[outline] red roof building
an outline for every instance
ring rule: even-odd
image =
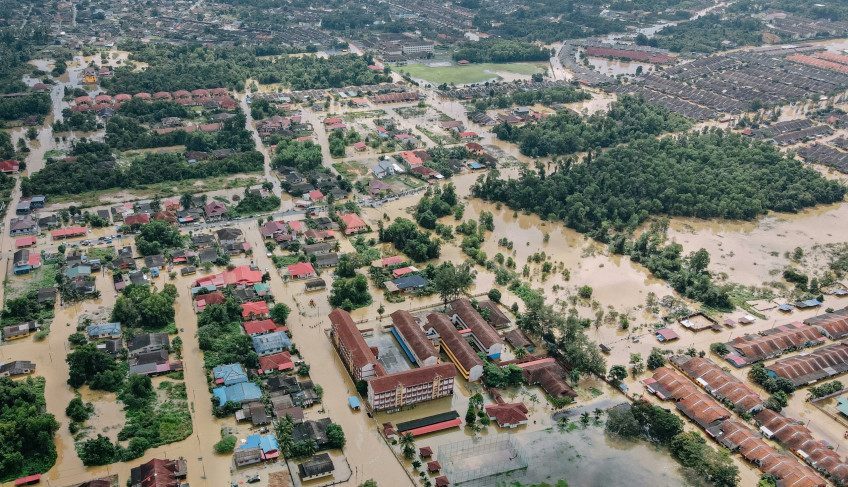
[[[421,367],[374,378],[368,380],[368,387],[367,400],[374,410],[392,409],[452,395],[456,372],[455,368],[450,362],[434,365]]]
[[[240,306],[242,310],[242,318],[263,318],[269,316],[269,310],[266,301],[258,301],[256,302],[249,302],[241,304]]]
[[[347,235],[363,232],[361,231],[367,231],[367,226],[363,220],[355,213],[349,213],[340,216],[345,225],[344,233]]]
[[[323,200],[325,196],[324,195],[320,190],[313,190],[308,193],[309,198],[313,201],[319,201]]]
[[[451,303],[451,320],[454,324],[461,322],[465,327],[470,328],[474,340],[481,349],[485,351],[486,355],[492,358],[499,358],[504,346],[503,340],[491,325],[485,321],[478,311],[476,310],[468,299],[462,298]]]
[[[20,161],[14,160],[5,160],[0,162],[0,172],[6,173],[6,174],[19,172],[20,165]]]
[[[29,247],[35,244],[37,240],[37,237],[33,235],[17,238],[15,241],[16,248],[22,248]]]
[[[427,323],[425,326],[425,331],[433,327],[440,337],[439,339],[441,348],[454,363],[464,377],[471,382],[479,380],[482,375],[483,369],[483,362],[477,354],[455,327],[448,316],[442,313],[432,313],[427,316]]]
[[[507,404],[500,404],[486,405],[484,409],[490,420],[495,421],[501,428],[517,428],[518,426],[527,424],[528,419],[527,414],[528,410],[523,403],[519,403]]]
[[[288,271],[290,276],[294,279],[301,279],[313,277],[316,277],[317,275],[311,263],[305,262],[300,263],[288,266]]]
[[[127,225],[143,225],[149,223],[151,215],[149,214],[144,213],[140,214],[136,214],[127,216],[124,219],[124,223]]]
[[[62,228],[55,230],[51,231],[51,237],[55,239],[86,235],[88,230],[87,227],[79,226],[72,227]]]
[[[277,371],[283,371],[293,369],[294,365],[289,352],[282,352],[275,354],[259,357],[259,368],[258,370],[260,374],[265,374]]]
[[[201,313],[205,308],[207,306],[211,304],[220,304],[225,303],[226,299],[222,292],[218,290],[210,293],[200,295],[195,297],[195,309],[197,313]]]
[[[277,325],[270,319],[249,321],[243,323],[243,326],[246,333],[251,336],[258,336],[277,331]]]
[[[218,218],[225,214],[227,210],[227,206],[223,203],[218,201],[212,201],[204,207],[204,211],[207,218]]]
[[[258,270],[255,271],[251,270],[249,265],[243,265],[231,270],[227,270],[218,274],[210,276],[206,276],[195,281],[194,286],[204,286],[213,285],[218,288],[228,285],[252,285],[261,282],[262,278],[262,272]]]
[[[148,462],[140,466],[131,469],[130,482],[133,487],[178,487],[180,484],[180,479],[186,478],[187,470],[187,465],[185,460],[173,460],[153,459]]]
[[[385,369],[377,360],[354,323],[348,312],[340,309],[335,309],[328,315],[331,323],[331,338],[343,362],[349,370],[355,381],[364,380],[385,375]]]

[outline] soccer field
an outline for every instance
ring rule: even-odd
[[[407,73],[414,78],[422,79],[434,84],[448,83],[461,84],[466,84],[482,82],[499,76],[498,73],[511,73],[525,75],[530,75],[540,72],[546,64],[542,63],[483,63],[477,64],[430,67],[425,64],[413,64],[397,67],[396,70]]]

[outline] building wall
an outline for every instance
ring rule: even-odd
[[[432,381],[398,388],[389,391],[375,392],[369,385],[368,396],[368,401],[375,410],[381,410],[402,407],[409,405],[436,399],[447,396],[452,394],[454,382],[454,377],[442,379],[437,378]]]

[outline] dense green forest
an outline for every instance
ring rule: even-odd
[[[405,218],[397,218],[392,224],[385,228],[380,221],[379,236],[380,241],[393,243],[397,249],[406,254],[411,259],[416,262],[423,262],[430,259],[439,258],[441,242],[438,238],[431,240],[428,234],[419,230],[417,225],[412,221]]]
[[[4,98],[0,98],[0,120],[15,120],[22,119],[30,115],[39,115],[43,116],[49,114],[51,109],[51,100],[49,94],[31,94],[23,97]]]
[[[539,171],[525,170],[519,179],[502,180],[491,175],[471,188],[474,196],[505,203],[514,208],[533,212],[551,220],[561,220],[568,226],[582,232],[601,231],[604,224],[616,230],[634,229],[651,215],[686,216],[704,218],[752,219],[769,211],[796,212],[805,207],[842,201],[846,188],[820,176],[817,172],[784,155],[773,146],[738,134],[713,129],[708,133],[689,133],[660,140],[649,138],[614,148],[582,163],[560,162],[549,176],[541,166]]]
[[[577,2],[572,0],[558,2],[524,1],[522,7],[507,14],[488,8],[483,1],[470,0],[465,4],[470,8],[480,8],[473,21],[473,25],[486,33],[508,39],[515,39],[529,41],[540,41],[544,43],[559,42],[566,38],[581,38],[589,36],[598,36],[626,30],[626,23],[600,18],[600,2],[591,1]]]
[[[486,38],[476,42],[467,42],[456,45],[452,57],[455,61],[466,60],[472,63],[494,63],[540,61],[548,61],[552,53],[547,49],[528,42],[514,40],[493,38]]]
[[[659,32],[648,44],[675,52],[687,53],[692,52],[711,52],[730,49],[742,46],[758,46],[762,44],[762,34],[765,29],[765,24],[759,19],[741,16],[733,18],[724,18],[717,14],[708,14],[693,20],[666,27]]]
[[[321,147],[310,140],[302,142],[287,137],[280,140],[277,144],[276,155],[272,161],[272,165],[276,170],[283,166],[294,167],[299,171],[306,172],[317,169],[321,166],[322,158]]]
[[[557,87],[526,91],[521,88],[508,94],[476,100],[474,104],[475,111],[483,111],[493,108],[503,109],[515,105],[532,105],[539,103],[547,106],[558,103],[563,104],[572,103],[591,99],[591,94],[587,91],[569,86],[559,86]]]
[[[492,129],[499,139],[517,143],[522,154],[535,157],[567,154],[614,146],[618,144],[649,138],[665,133],[685,130],[691,126],[691,122],[683,116],[670,112],[662,107],[644,102],[640,97],[624,96],[611,104],[608,112],[598,112],[585,119],[580,115],[569,111],[562,111],[537,123],[518,126],[502,123]]]
[[[21,186],[24,196],[40,194],[47,195],[73,194],[91,191],[118,188],[132,188],[165,181],[176,181],[198,179],[225,175],[261,171],[265,160],[259,151],[251,151],[218,160],[213,158],[207,161],[189,164],[182,154],[154,154],[148,153],[133,159],[127,164],[115,164],[109,148],[106,144],[94,142],[76,143],[71,152],[78,159],[72,162],[58,161],[47,164],[45,168],[22,180]]]
[[[215,132],[208,133],[198,130],[188,133],[184,130],[176,130],[163,134],[159,134],[152,131],[133,118],[120,115],[113,117],[106,126],[106,142],[114,148],[122,151],[126,150],[185,145],[187,151],[209,151],[217,149],[233,149],[239,152],[247,152],[254,148],[255,144],[249,132],[245,127],[245,116],[239,109],[234,117],[223,122],[222,128]]]
[[[27,64],[34,54],[37,46],[42,46],[48,44],[48,36],[49,26],[31,24],[25,27],[12,26],[0,27],[0,93],[10,93],[27,91],[27,87],[21,80],[22,75],[33,72],[34,67]]]
[[[133,118],[139,123],[152,125],[160,123],[163,118],[172,117],[177,117],[183,119],[194,117],[197,113],[180,103],[164,100],[146,101],[139,98],[133,98],[126,102],[122,103],[119,112],[120,115]]]
[[[127,41],[119,46],[132,52],[131,60],[149,63],[149,69],[134,72],[131,66],[116,68],[113,77],[102,80],[102,85],[110,94],[186,90],[222,87],[234,90],[242,89],[246,78],[251,77],[262,83],[280,83],[294,90],[315,89],[356,85],[373,84],[388,81],[388,77],[368,69],[369,59],[354,55],[343,55],[320,59],[314,56],[292,57],[283,56],[273,60],[258,58],[266,52],[257,53],[257,48],[243,47],[209,47],[198,45],[145,44]]]
[[[0,482],[4,482],[28,475],[46,472],[56,463],[57,454],[52,435],[59,429],[59,424],[53,415],[46,413],[46,403],[44,397],[45,379],[41,377],[30,377],[24,380],[14,381],[9,377],[0,378],[0,455]]]

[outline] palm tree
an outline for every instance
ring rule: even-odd
[[[593,410],[595,420],[599,420],[604,411],[599,408],[595,408],[594,411]]]
[[[189,209],[191,206],[193,198],[191,193],[185,193],[181,196],[180,201],[180,203],[183,209]]]
[[[523,347],[519,347],[515,349],[514,354],[516,358],[520,359],[524,358],[527,354],[527,350]]]
[[[589,412],[584,411],[581,415],[581,421],[584,425],[588,424],[590,420],[590,416]]]
[[[413,436],[411,433],[407,433],[401,437],[399,441],[405,457],[410,459],[414,456],[415,452],[415,441]]]

